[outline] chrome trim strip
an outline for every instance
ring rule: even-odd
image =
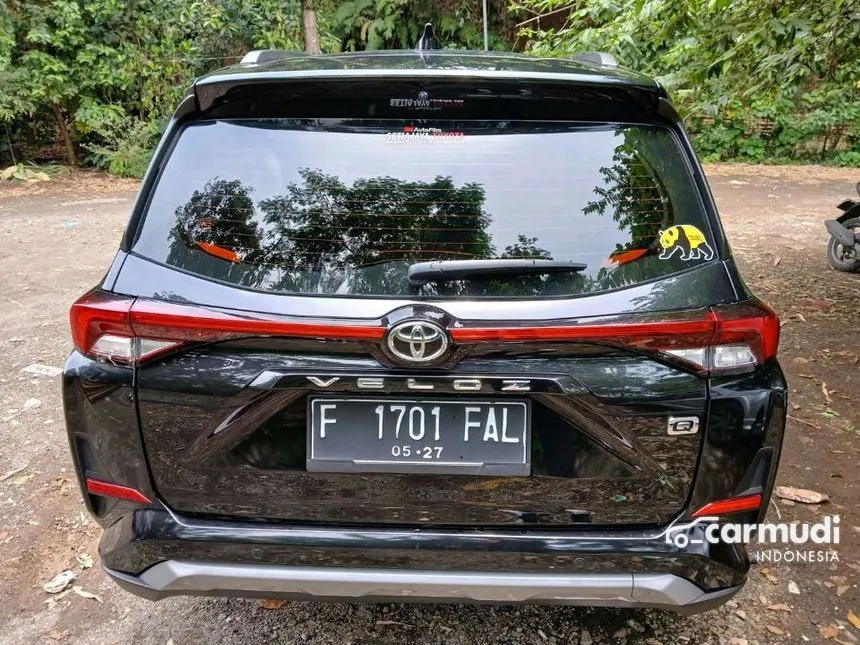
[[[248,387],[263,390],[287,389],[294,390],[317,390],[321,392],[343,392],[355,394],[364,391],[388,388],[388,394],[414,393],[418,391],[432,391],[434,395],[439,393],[480,392],[487,394],[497,392],[514,392],[574,394],[589,394],[588,389],[571,375],[531,376],[527,378],[511,373],[489,373],[481,374],[470,372],[451,374],[417,372],[406,375],[390,371],[353,370],[337,371],[314,368],[283,370],[264,370],[255,377]],[[456,389],[455,382],[481,382],[481,389],[473,388],[468,390]],[[358,380],[367,381],[372,379],[377,382],[359,385]],[[425,389],[424,385],[433,385],[433,389]]]
[[[678,516],[667,525],[659,529],[635,531],[621,529],[600,531],[592,529],[582,530],[572,529],[564,535],[582,540],[601,548],[605,544],[617,541],[636,541],[644,543],[658,541],[671,544],[670,538],[681,528],[688,530],[692,528],[686,524],[685,516]],[[169,507],[165,507],[159,511],[168,514],[173,522],[187,530],[201,529],[214,538],[228,538],[229,532],[225,529],[222,536],[217,522],[198,519],[192,519],[178,514]],[[474,532],[484,539],[496,540],[509,539],[521,539],[525,542],[530,540],[558,536],[556,532],[548,533],[537,530],[517,534],[509,528],[508,530],[482,530]],[[306,539],[329,540],[338,532],[334,529],[314,526],[295,526],[301,530]],[[274,528],[270,526],[245,523],[242,527],[243,531],[265,535],[277,531],[290,531],[284,527]],[[415,534],[415,530],[410,528],[400,529],[367,529],[366,533],[373,534],[381,533],[391,538]],[[431,537],[445,535],[452,533],[463,534],[463,528],[452,531],[438,530],[434,531],[427,529],[420,532],[422,536]],[[697,523],[693,526],[699,526],[704,534],[704,523]],[[354,530],[353,535],[365,532],[361,529]],[[679,549],[677,556],[684,555]]]

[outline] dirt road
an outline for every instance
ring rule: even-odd
[[[64,431],[57,378],[25,371],[31,364],[60,367],[70,347],[67,319],[69,303],[100,280],[118,243],[134,194],[135,184],[84,173],[45,184],[0,189],[0,503],[0,642],[5,643],[331,643],[593,643],[608,642],[681,643],[858,642],[860,635],[846,616],[860,613],[860,506],[857,476],[860,471],[860,340],[860,276],[830,271],[824,258],[825,233],[821,222],[833,213],[836,202],[852,194],[857,171],[798,167],[768,168],[717,166],[707,168],[734,252],[750,287],[776,308],[784,323],[781,359],[791,383],[791,415],[778,483],[816,490],[830,495],[830,503],[812,507],[775,501],[770,510],[774,518],[809,520],[837,512],[842,518],[837,563],[755,565],[746,588],[729,606],[689,620],[665,613],[535,607],[373,606],[290,603],[269,610],[258,601],[173,598],[154,605],[127,594],[109,582],[98,566],[82,569],[83,554],[96,556],[100,529],[85,515],[72,472]],[[52,601],[41,584],[67,567],[76,571],[81,589],[99,596],[98,600],[71,593]]]

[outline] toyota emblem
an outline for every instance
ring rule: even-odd
[[[402,361],[410,363],[429,363],[443,355],[449,347],[449,341],[445,329],[431,321],[413,321],[400,322],[389,329],[386,341],[387,347],[391,354]]]

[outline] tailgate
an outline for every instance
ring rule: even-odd
[[[594,355],[574,355],[557,348],[543,356],[533,346],[496,344],[467,358],[445,373],[387,370],[360,349],[340,346],[337,363],[350,369],[332,369],[332,355],[286,349],[262,350],[226,343],[193,349],[138,370],[139,406],[143,435],[157,491],[170,506],[181,512],[312,522],[463,525],[538,524],[658,524],[667,522],[686,505],[702,437],[692,426],[673,426],[669,419],[693,419],[704,428],[707,399],[707,380],[643,356],[620,351],[599,351]],[[450,473],[431,464],[414,472],[308,472],[309,399],[338,400],[395,400],[528,402],[530,410],[529,475],[501,476]],[[356,423],[338,430],[354,434],[357,442],[376,442],[376,426]],[[457,383],[469,383],[469,393],[455,390]],[[361,383],[383,384],[368,393]],[[521,391],[504,391],[513,381]]]

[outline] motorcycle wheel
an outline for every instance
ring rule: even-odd
[[[835,238],[831,237],[828,243],[827,251],[828,261],[833,268],[840,271],[849,272],[860,270],[860,257],[854,249],[847,249],[840,244]],[[860,228],[860,218],[852,218],[842,223],[845,227],[853,231]]]

